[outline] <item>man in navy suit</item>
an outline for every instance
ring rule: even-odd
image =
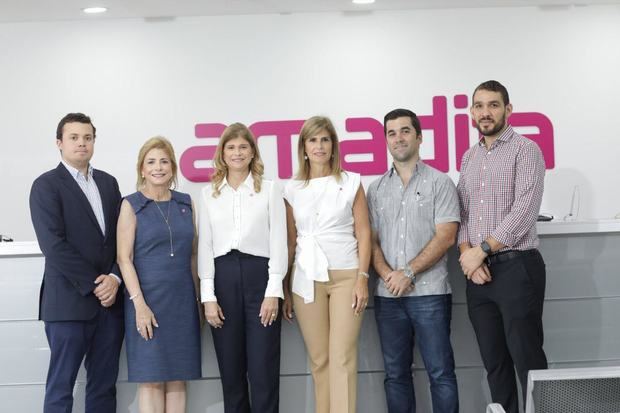
[[[96,130],[89,117],[80,113],[70,113],[61,120],[57,128],[56,143],[61,153],[62,161],[56,168],[45,173],[34,181],[30,195],[31,217],[40,247],[45,257],[45,267],[40,294],[39,319],[43,320],[51,354],[47,378],[44,408],[44,413],[71,412],[73,404],[73,389],[78,371],[83,360],[87,373],[85,411],[89,413],[112,413],[116,411],[116,383],[120,350],[124,332],[120,274],[116,265],[116,227],[121,197],[116,179],[103,171],[93,169],[90,163],[94,150]]]

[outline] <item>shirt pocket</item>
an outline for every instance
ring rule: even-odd
[[[420,192],[412,196],[409,205],[413,204],[416,219],[422,221],[433,221],[434,217],[434,199],[431,193]]]
[[[396,213],[394,210],[395,206],[395,202],[393,198],[388,196],[378,196],[376,202],[375,213],[373,214],[374,224],[375,228],[390,224]]]

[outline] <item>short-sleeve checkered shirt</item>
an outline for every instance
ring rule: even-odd
[[[461,210],[461,225],[459,230],[458,243],[468,242],[475,247],[490,236],[507,246],[499,251],[512,250],[526,250],[536,248],[539,242],[536,230],[536,223],[539,212],[543,194],[545,167],[542,152],[536,143],[516,133],[510,125],[505,130],[487,150],[482,139],[464,154],[457,189],[459,195]]]

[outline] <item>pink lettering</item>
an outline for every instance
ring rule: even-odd
[[[276,136],[277,150],[278,176],[282,179],[287,179],[291,178],[293,173],[292,168],[292,148],[291,144],[293,135],[298,135],[304,122],[303,120],[293,120],[289,121],[273,121],[257,122],[249,127],[257,140],[262,136]]]
[[[345,119],[346,132],[366,132],[370,135],[361,139],[345,139],[340,142],[341,159],[343,168],[364,175],[379,175],[387,171],[387,149],[381,121],[368,117],[358,117]],[[283,120],[281,121],[262,121],[254,123],[250,127],[257,140],[267,136],[275,136],[279,179],[288,179],[293,176],[292,145],[294,137],[299,134],[304,120]],[[448,108],[446,96],[435,96],[432,101],[433,111],[431,115],[419,115],[422,131],[431,131],[435,158],[424,161],[444,173],[450,170],[448,124]],[[554,142],[554,132],[552,123],[546,115],[536,112],[512,113],[509,123],[515,127],[536,127],[539,133],[522,133],[538,144],[542,151],[547,169],[553,169],[555,165]],[[218,143],[209,142],[199,146],[192,146],[183,152],[179,160],[180,172],[191,182],[208,182],[214,168],[197,165],[197,162],[212,160]],[[470,146],[470,133],[471,121],[468,113],[463,112],[469,105],[467,95],[459,94],[453,97],[453,105],[460,113],[452,112],[454,131],[455,159],[456,170],[460,170],[462,156]],[[219,123],[205,123],[195,125],[195,137],[200,138],[219,138],[227,125]],[[371,155],[371,160],[358,161],[352,160],[352,155]],[[427,142],[431,141],[425,136]]]
[[[340,143],[341,161],[343,169],[365,175],[379,175],[384,173],[387,169],[387,149],[383,129],[383,125],[378,121],[372,118],[348,118],[345,123],[347,132],[369,132],[371,136],[370,139],[342,140]],[[352,154],[372,154],[372,161],[347,162],[347,156]]]
[[[213,171],[213,168],[200,167],[196,167],[195,162],[203,160],[212,160],[216,150],[217,143],[208,145],[194,146],[189,148],[183,152],[179,160],[179,164],[181,172],[185,178],[192,182],[208,182]],[[195,124],[195,136],[198,138],[219,138],[227,126],[220,123]]]
[[[448,135],[447,124],[447,108],[446,97],[442,96],[437,96],[433,98],[433,115],[426,115],[418,116],[422,130],[433,130],[434,152],[434,159],[424,159],[426,163],[443,172],[447,172],[449,168]]]
[[[548,117],[541,113],[533,112],[524,112],[522,113],[513,113],[509,118],[509,123],[516,128],[521,127],[533,126],[538,128],[539,133],[535,134],[529,133],[523,133],[523,135],[531,139],[539,145],[544,156],[546,169],[553,169],[555,165],[554,148],[554,133],[553,126]]]

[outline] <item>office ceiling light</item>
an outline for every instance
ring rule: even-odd
[[[105,7],[90,7],[82,9],[83,12],[87,14],[96,14],[103,13],[107,11],[107,8]]]
[[[375,0],[353,0],[351,1],[355,4],[371,4],[375,2]]]

